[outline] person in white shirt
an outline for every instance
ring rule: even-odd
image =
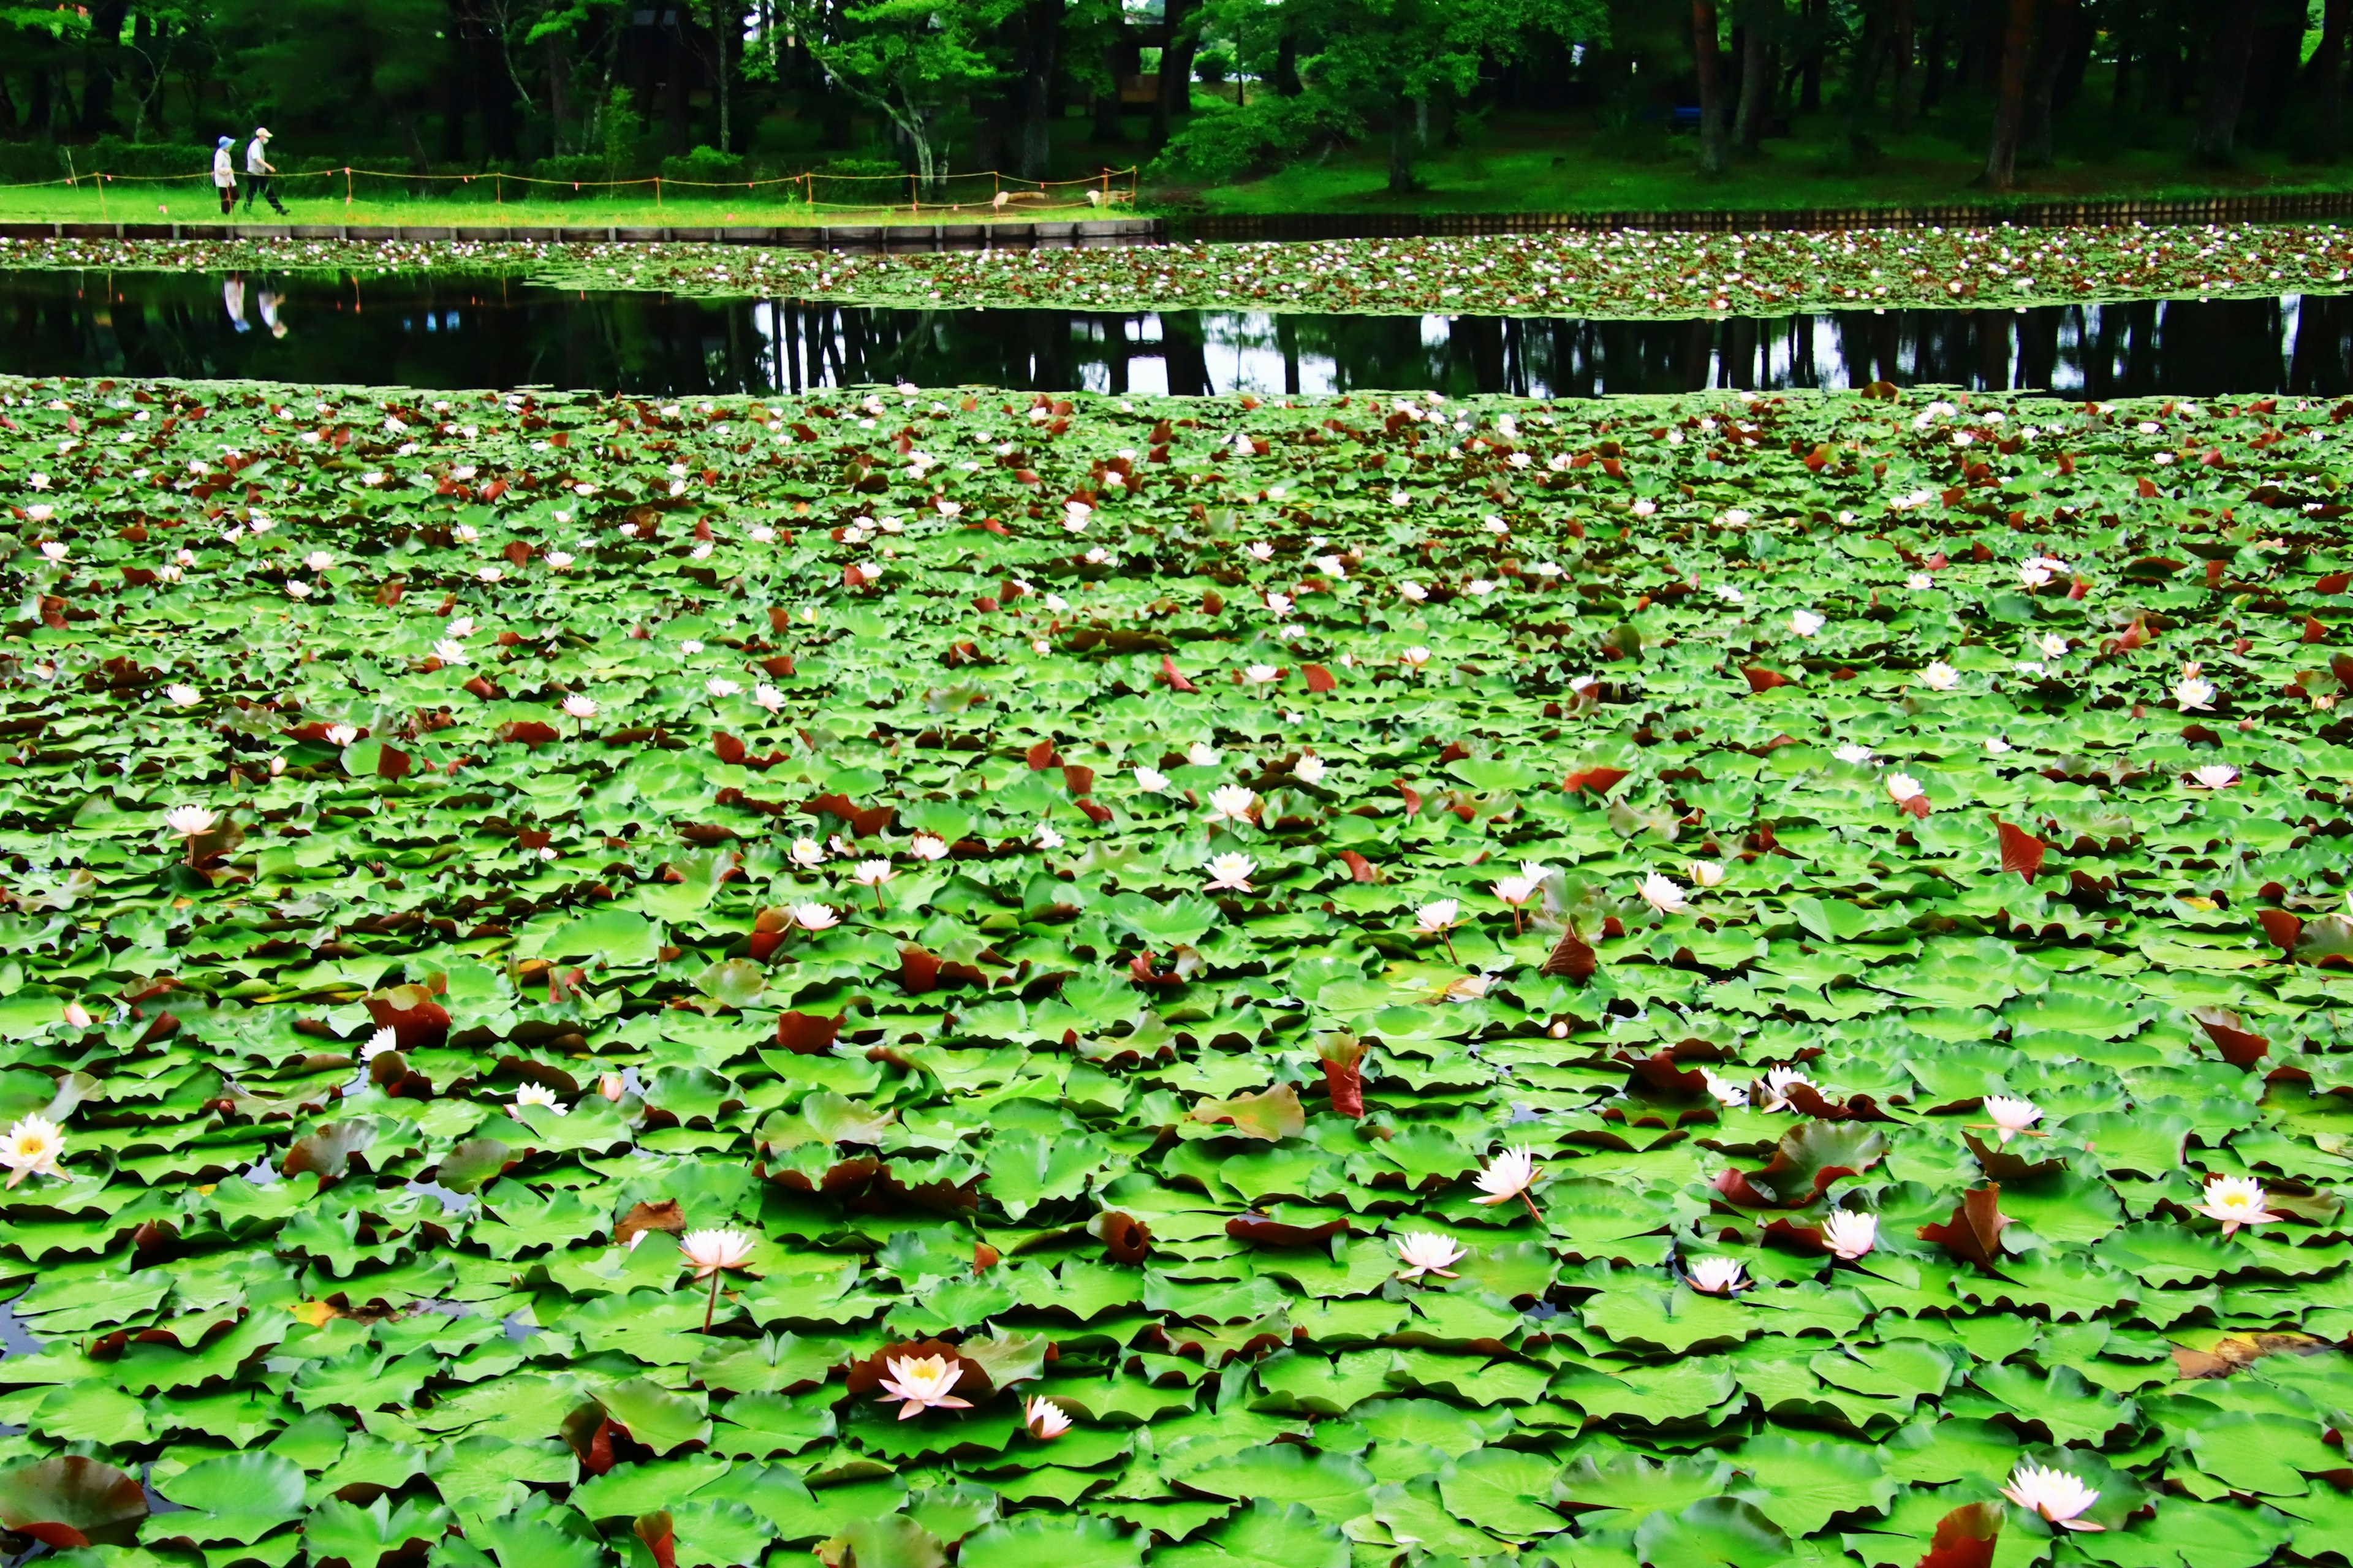
[[[290,216],[275,192],[273,177],[277,171],[265,155],[266,143],[271,139],[271,132],[265,127],[256,129],[246,153],[247,192],[244,204],[245,211],[251,213],[257,196],[264,197],[280,216]]]
[[[213,162],[213,181],[218,192],[222,216],[230,216],[235,199],[236,176],[234,170],[233,140],[224,134],[218,140]]]

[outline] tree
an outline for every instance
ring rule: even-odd
[[[2348,21],[2353,21],[2353,0],[2325,0],[2322,36],[2306,68],[2317,100],[2318,130],[2315,152],[2319,161],[2334,163],[2342,157],[2344,146],[2344,93],[2346,65],[2346,36]]]
[[[1759,147],[1771,114],[1777,69],[1777,45],[1786,16],[1783,0],[1741,0],[1738,15],[1742,36],[1741,87],[1735,121],[1735,143],[1745,153],[1755,153]]]
[[[2192,156],[2202,163],[2229,163],[2234,156],[2236,131],[2243,104],[2248,68],[2253,51],[2259,0],[2214,0],[2214,24],[2210,41],[2210,69],[2191,147]]]
[[[2010,0],[1999,77],[1998,99],[1991,144],[1981,182],[1989,190],[2008,191],[2014,187],[2016,163],[2024,114],[2025,95],[2038,0]]]
[[[944,177],[948,122],[967,95],[992,87],[1005,75],[987,46],[1023,0],[960,0],[949,6],[934,0],[881,0],[834,8],[823,0],[787,0],[786,11],[805,47],[832,82],[886,118],[908,142],[923,187],[935,192]]]
[[[2023,163],[2036,167],[2048,165],[2053,159],[2054,122],[2060,83],[2071,56],[2080,45],[2078,30],[2083,21],[2079,0],[2048,0],[2038,47],[2035,51],[2027,94],[2019,157]]]
[[[1692,0],[1693,41],[1697,77],[1701,124],[1700,134],[1699,172],[1704,176],[1721,175],[1725,170],[1725,129],[1719,47],[1719,22],[1715,0]]]
[[[1016,172],[1026,178],[1042,179],[1047,173],[1051,153],[1049,113],[1052,100],[1057,55],[1067,0],[1028,0],[1024,12],[1024,38],[1019,124],[1014,160]]]

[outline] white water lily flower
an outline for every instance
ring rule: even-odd
[[[713,676],[705,682],[705,690],[714,699],[723,699],[738,695],[742,689],[740,683],[724,677]]]
[[[1727,873],[1725,865],[1722,862],[1710,860],[1694,860],[1686,864],[1685,873],[1696,886],[1703,889],[1719,887],[1725,880]]]
[[[2080,1517],[2101,1495],[2073,1473],[2052,1468],[2020,1464],[2011,1474],[2008,1484],[2000,1489],[2003,1496],[2017,1505],[2037,1514],[2049,1522],[2070,1531],[2100,1531],[2105,1527]]]
[[[37,1175],[63,1178],[64,1173],[57,1167],[65,1147],[60,1125],[39,1114],[28,1114],[14,1122],[0,1142],[0,1165],[10,1172],[5,1186],[15,1188],[27,1177]]]
[[[568,1109],[558,1102],[556,1093],[546,1086],[536,1083],[525,1083],[518,1088],[514,1100],[510,1108],[510,1114],[520,1119],[522,1111],[528,1106],[544,1106],[560,1116],[568,1114]]]
[[[376,1058],[396,1048],[396,1031],[389,1026],[376,1028],[361,1047],[360,1057],[363,1061],[372,1061]]]
[[[1930,663],[1921,673],[1922,683],[1933,689],[1940,691],[1951,690],[1958,685],[1959,672],[1947,663],[1938,660]]]
[[[1308,753],[1303,756],[1293,765],[1292,775],[1300,782],[1311,785],[1320,785],[1327,774],[1327,764],[1319,757]]]
[[[1399,595],[1409,602],[1418,604],[1426,601],[1429,592],[1423,585],[1409,580],[1399,583],[1398,589]]]
[[[767,683],[763,682],[756,684],[752,694],[752,701],[772,714],[779,713],[786,700],[781,690]]]
[[[1257,868],[1254,860],[1248,856],[1237,853],[1227,853],[1213,857],[1208,865],[1210,879],[1206,885],[1208,890],[1252,891],[1249,879]]]
[[[1214,766],[1220,759],[1220,754],[1216,748],[1206,742],[1196,741],[1188,747],[1186,754],[1188,764],[1196,766]]]
[[[839,925],[840,918],[832,908],[823,903],[811,900],[793,902],[786,907],[786,911],[797,927],[812,933],[820,932]]]
[[[1737,1258],[1719,1257],[1704,1257],[1691,1260],[1686,1267],[1686,1279],[1694,1290],[1709,1295],[1728,1296],[1748,1286],[1744,1267]]]
[[[1163,793],[1170,786],[1167,776],[1149,766],[1139,765],[1133,770],[1133,776],[1138,788],[1147,793]]]
[[[1903,805],[1925,794],[1923,787],[1916,779],[1908,774],[1899,772],[1888,773],[1884,781],[1884,786],[1888,795],[1896,805]]]
[[[1472,1200],[1481,1205],[1497,1205],[1525,1194],[1541,1170],[1529,1148],[1511,1147],[1493,1156],[1472,1179],[1484,1195]]]
[[[1984,742],[1984,749],[1989,754],[1999,755],[2008,753],[2014,749],[2011,744],[2003,738],[1996,736],[1988,738]]]
[[[1033,835],[1032,842],[1039,848],[1049,850],[1062,847],[1065,843],[1063,837],[1050,825],[1041,825]]]
[[[1398,1272],[1400,1279],[1416,1279],[1427,1274],[1441,1278],[1457,1278],[1451,1266],[1465,1257],[1467,1253],[1448,1237],[1433,1232],[1410,1232],[1397,1239],[1397,1250],[1404,1267]]]
[[[463,664],[468,662],[468,655],[464,646],[453,639],[444,637],[436,641],[433,649],[434,657],[445,665]]]
[[[1998,1143],[2006,1143],[2012,1136],[2024,1132],[2042,1118],[2042,1111],[2031,1101],[2021,1098],[1996,1095],[1985,1097],[1984,1107],[1998,1132]]]
[[[2055,658],[2063,656],[2068,651],[2069,644],[2065,637],[2054,633],[2044,633],[2033,639],[2033,646],[2045,658]]]
[[[1460,909],[1459,900],[1452,899],[1441,899],[1421,904],[1416,911],[1417,930],[1428,933],[1444,932],[1457,923]]]
[[[2211,681],[2195,673],[2197,666],[2190,666],[2183,677],[2171,688],[2171,693],[2179,710],[2186,712],[2210,710],[2218,691]]]
[[[1073,1423],[1071,1416],[1052,1400],[1033,1396],[1024,1402],[1025,1426],[1032,1436],[1042,1441],[1050,1441],[1071,1429]]]
[[[1242,672],[1244,683],[1254,686],[1263,686],[1271,684],[1281,679],[1282,672],[1277,667],[1261,663],[1254,663],[1246,667]]]
[[[174,705],[183,707],[193,706],[202,699],[197,689],[185,683],[172,683],[165,688],[164,695]]]
[[[862,887],[877,887],[892,879],[896,873],[887,860],[875,858],[859,860],[852,872],[852,879]]]
[[[1800,609],[1793,612],[1789,618],[1790,629],[1799,637],[1810,638],[1820,632],[1826,624],[1825,617],[1816,613]]]
[[[893,1357],[888,1361],[888,1374],[881,1381],[883,1401],[902,1401],[898,1418],[905,1420],[928,1408],[970,1408],[970,1402],[951,1396],[950,1392],[962,1376],[962,1364],[934,1354],[922,1357]]]
[[[1843,763],[1858,765],[1873,761],[1873,753],[1871,748],[1853,742],[1841,744],[1833,752],[1835,758]]]
[[[219,818],[214,811],[193,805],[174,806],[165,814],[165,824],[174,832],[191,838],[211,830]]]
[[[1500,900],[1515,909],[1525,905],[1535,894],[1537,883],[1525,877],[1518,875],[1508,875],[1498,879],[1491,885],[1491,889]]]
[[[1875,1215],[1860,1211],[1834,1210],[1826,1217],[1822,1227],[1824,1243],[1838,1258],[1852,1261],[1872,1252],[1876,1246],[1878,1219]]]
[[[814,868],[825,861],[825,851],[815,840],[807,837],[801,837],[795,840],[789,851],[789,858],[796,865],[805,868]]]
[[[693,1268],[693,1279],[703,1279],[722,1270],[741,1268],[749,1258],[757,1237],[732,1227],[686,1231],[680,1238],[679,1248],[686,1264]]]
[[[2193,769],[2187,781],[2194,787],[2214,790],[2229,787],[2237,782],[2239,775],[2235,767],[2226,764],[2208,764]]]
[[[950,852],[949,847],[944,839],[935,835],[928,833],[917,833],[910,840],[908,849],[910,854],[925,862],[935,862],[947,857]]]
[[[1258,795],[1246,786],[1236,784],[1219,785],[1211,794],[1209,820],[1213,822],[1245,823],[1254,820],[1260,805]]]
[[[347,723],[337,723],[327,728],[324,731],[325,740],[339,748],[348,747],[360,737],[357,728]]]
[[[1404,648],[1399,655],[1399,662],[1409,669],[1418,671],[1429,664],[1433,657],[1431,650],[1425,646],[1414,645]]]
[[[2266,1211],[2267,1194],[2259,1181],[2244,1176],[2210,1176],[2203,1191],[2204,1202],[2194,1211],[2222,1223],[2225,1237],[2232,1236],[2240,1226],[2274,1223],[2286,1216]]]
[[[1672,914],[1684,911],[1689,906],[1685,891],[1670,879],[1657,872],[1646,872],[1637,890],[1643,900],[1660,914]]]
[[[584,721],[597,715],[599,709],[595,700],[582,693],[567,694],[561,704],[562,710],[566,715]]]
[[[1916,573],[1907,576],[1905,587],[1913,591],[1926,591],[1934,588],[1934,578],[1927,573]]]
[[[1815,1088],[1810,1079],[1796,1068],[1782,1066],[1770,1068],[1765,1079],[1767,1102],[1763,1109],[1770,1113],[1791,1109],[1790,1095],[1799,1087]]]

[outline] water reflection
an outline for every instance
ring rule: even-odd
[[[781,300],[700,300],[642,293],[573,292],[480,279],[0,272],[0,371],[37,374],[125,374],[449,387],[538,384],[671,395],[791,392],[890,381],[1139,394],[1319,393],[1367,388],[1575,396],[1733,388],[1845,388],[1876,381],[2056,391],[2087,397],[2274,392],[2332,395],[2353,392],[2353,298],[2332,296],[2033,308],[2021,311],[1891,310],[1660,321],[1538,318],[1292,314],[1226,310],[1100,311],[852,307]]]

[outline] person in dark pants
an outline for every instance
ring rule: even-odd
[[[218,139],[213,163],[213,178],[219,198],[223,216],[231,216],[235,200],[235,185],[233,139],[225,135]]]
[[[275,192],[273,176],[277,171],[265,156],[266,143],[272,138],[269,130],[258,127],[246,152],[247,187],[244,205],[247,212],[251,212],[257,196],[265,197],[272,209],[281,216],[290,216]]]

